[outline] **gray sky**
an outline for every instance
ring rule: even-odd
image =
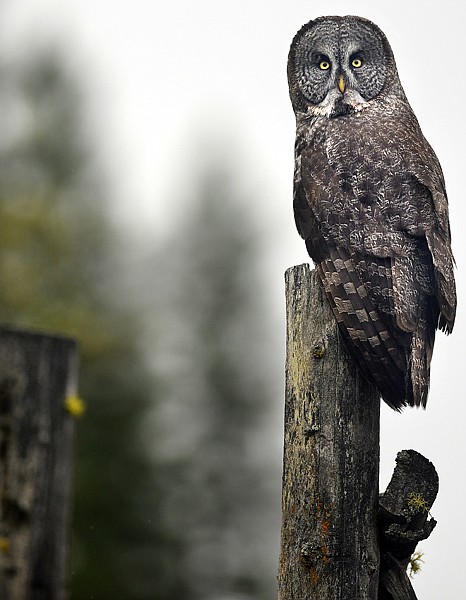
[[[388,481],[398,449],[414,448],[433,461],[440,475],[440,493],[432,511],[439,524],[429,540],[419,545],[426,552],[424,570],[413,580],[417,595],[424,600],[459,596],[466,591],[461,565],[466,535],[466,523],[457,517],[463,505],[466,450],[461,375],[466,363],[462,341],[466,335],[463,305],[465,246],[462,177],[464,167],[460,144],[465,136],[462,119],[466,77],[464,73],[465,44],[463,3],[458,0],[429,1],[299,0],[216,0],[163,2],[156,0],[8,0],[0,47],[5,54],[11,47],[28,52],[51,39],[61,42],[73,68],[85,79],[88,91],[90,127],[98,143],[100,161],[114,185],[115,218],[148,240],[164,234],[177,221],[168,199],[188,188],[209,149],[231,158],[240,179],[239,185],[263,198],[262,209],[269,212],[266,272],[277,309],[282,311],[283,273],[288,266],[308,261],[304,245],[294,228],[291,206],[294,128],[294,119],[288,96],[286,73],[287,54],[292,37],[302,24],[321,14],[357,14],[377,22],[391,42],[404,88],[428,140],[437,152],[445,174],[449,196],[454,250],[458,265],[459,312],[454,333],[449,339],[438,333],[434,355],[428,411],[406,410],[401,416],[382,407],[382,488]]]

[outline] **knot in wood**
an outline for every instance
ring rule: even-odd
[[[316,549],[309,542],[305,542],[302,546],[300,552],[300,559],[303,564],[309,567],[316,562]]]

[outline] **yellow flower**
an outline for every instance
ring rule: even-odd
[[[10,542],[8,538],[4,537],[0,537],[0,552],[4,553],[8,553],[10,549]]]
[[[84,402],[81,398],[76,395],[71,395],[66,398],[64,403],[66,409],[72,417],[78,418],[82,416],[85,411],[86,407]]]

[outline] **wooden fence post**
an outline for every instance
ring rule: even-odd
[[[380,402],[378,393],[360,374],[348,353],[315,272],[310,272],[308,264],[289,268],[286,273],[287,329],[286,386],[281,547],[279,570],[279,600],[375,600],[377,596],[380,560],[377,537],[377,526],[379,458],[379,420]]]
[[[73,420],[65,407],[65,399],[77,394],[77,350],[75,342],[70,339],[0,327],[0,598],[11,600],[63,600],[67,597],[66,578],[71,481],[71,469]]]

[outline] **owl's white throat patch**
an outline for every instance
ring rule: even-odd
[[[311,116],[317,116],[333,118],[345,115],[351,112],[359,112],[369,106],[369,102],[365,100],[356,90],[347,87],[343,95],[337,88],[332,88],[327,94],[324,100],[320,103],[316,105],[310,104],[308,108],[308,114]]]

